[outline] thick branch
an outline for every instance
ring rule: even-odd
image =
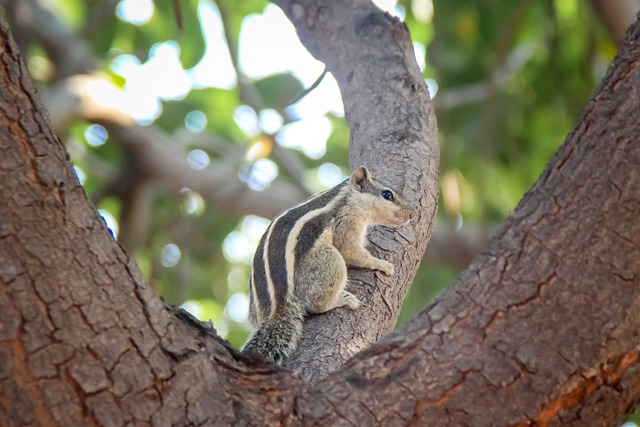
[[[320,421],[329,425],[347,420],[355,424],[475,425],[480,426],[507,425],[615,425],[640,397],[640,347],[637,340],[640,327],[640,201],[640,124],[640,24],[638,20],[592,101],[587,106],[576,126],[541,177],[483,251],[446,293],[398,332],[360,354],[336,375],[319,384],[301,406],[307,425]]]
[[[416,63],[412,45],[406,26],[378,9],[371,2],[335,1],[299,1],[275,0],[295,25],[301,40],[311,53],[326,63],[327,68],[335,77],[341,89],[346,118],[351,130],[350,147],[352,168],[363,163],[371,169],[375,177],[401,191],[420,212],[419,218],[396,232],[378,229],[370,235],[374,250],[396,265],[396,276],[384,278],[367,271],[350,271],[350,286],[365,305],[356,311],[338,309],[327,314],[310,318],[306,324],[302,345],[290,366],[315,380],[336,369],[357,352],[375,342],[394,328],[403,299],[414,276],[431,234],[437,201],[439,156],[435,118],[425,83]]]
[[[115,242],[78,182],[63,146],[53,132],[42,105],[4,22],[0,22],[0,79],[4,82],[0,91],[0,312],[0,424],[56,426],[113,425],[247,425],[258,419],[268,425],[282,422],[291,416],[294,397],[308,386],[300,379],[256,362],[249,367],[210,329],[204,327],[181,311],[167,306],[155,295],[135,264]]]

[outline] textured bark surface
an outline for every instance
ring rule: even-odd
[[[331,375],[313,385],[287,371],[242,358],[200,324],[162,303],[151,291],[135,265],[116,244],[79,185],[63,148],[53,132],[3,23],[0,27],[0,270],[0,426],[147,425],[463,425],[484,426],[507,425],[614,425],[640,398],[640,86],[640,23],[636,23],[603,83],[548,168],[476,260],[447,292],[399,331],[361,353]],[[415,238],[407,228],[397,235],[389,233],[390,243],[404,235]],[[423,208],[431,193],[413,195]],[[395,170],[378,167],[380,176]],[[398,151],[415,146],[402,143]],[[381,252],[397,263],[393,254]],[[360,296],[369,289],[356,288]]]
[[[273,422],[291,411],[292,394],[305,388],[300,379],[268,367],[249,368],[235,359],[234,352],[209,330],[163,303],[151,290],[134,263],[115,242],[79,184],[62,144],[54,134],[26,70],[19,63],[19,54],[9,40],[8,28],[2,22],[0,43],[0,188],[0,425],[72,426],[141,424],[168,425],[204,424],[214,425],[247,424],[249,419]]]
[[[365,165],[370,168],[375,178],[390,185],[402,193],[419,212],[418,218],[397,230],[375,228],[370,234],[371,247],[374,254],[390,261],[396,266],[396,274],[390,277],[364,270],[349,271],[350,287],[365,305],[357,310],[339,309],[308,319],[300,348],[288,366],[314,382],[339,368],[357,352],[376,342],[394,328],[400,308],[431,236],[438,196],[438,175],[439,153],[435,115],[423,77],[416,63],[412,43],[405,25],[381,11],[370,2],[341,0],[321,1],[312,0],[298,1],[276,0],[297,28],[300,39],[310,52],[325,63],[338,82],[341,89],[346,118],[351,132],[350,142],[351,166]]]
[[[640,187],[640,22],[636,22],[616,60],[592,100],[588,103],[575,128],[537,182],[482,252],[456,282],[436,301],[396,333],[362,353],[306,396],[300,410],[311,415],[305,423],[321,422],[326,425],[347,421],[360,425],[494,426],[499,425],[540,426],[555,425],[605,426],[618,424],[640,397]]]

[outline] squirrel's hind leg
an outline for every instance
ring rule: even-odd
[[[305,303],[305,307],[308,313],[316,314],[325,312],[335,308],[347,305],[352,309],[358,308],[362,304],[355,296],[345,290],[347,283],[347,270],[345,262],[339,251],[330,244],[317,244],[307,255],[296,272],[295,291],[299,299]]]

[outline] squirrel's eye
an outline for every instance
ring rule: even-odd
[[[393,202],[394,200],[394,196],[392,192],[388,190],[383,190],[381,193],[382,197],[385,199]]]

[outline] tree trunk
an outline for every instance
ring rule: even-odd
[[[0,425],[271,425],[563,425],[612,425],[640,399],[640,190],[640,25],[637,21],[605,79],[564,144],[541,177],[477,259],[439,299],[395,333],[361,353],[329,377],[313,384],[289,372],[240,356],[205,327],[155,297],[135,265],[113,239],[79,185],[62,146],[56,138],[4,24],[0,28],[0,152]],[[423,209],[421,221],[403,235],[372,235],[373,242],[397,242],[406,237],[413,258],[424,243],[416,240],[429,234],[427,200],[436,196],[426,192],[436,154],[426,152],[424,121],[414,125],[420,137],[392,128],[372,144],[376,151],[365,152],[365,133],[372,132],[365,111],[380,112],[371,105],[348,105],[349,86],[355,78],[357,91],[366,91],[355,69],[353,77],[339,78],[353,134],[353,160],[365,162],[376,156],[379,175],[395,173],[380,167],[388,153],[391,166],[400,166],[397,154],[413,162],[417,153],[424,154],[422,170],[408,167],[405,194],[415,188],[419,192],[410,196]],[[389,32],[397,36],[402,28],[381,14],[353,22],[348,14],[335,13],[341,2],[322,2],[314,15],[300,15],[300,2],[290,6],[281,2],[305,38],[304,24],[321,31],[323,20],[340,20],[372,43]],[[387,96],[399,103],[403,93],[422,93],[408,80]],[[405,259],[399,286],[412,275]],[[318,328],[335,326],[315,318]],[[402,141],[394,151],[386,141]],[[375,287],[371,294],[395,291]],[[382,74],[367,70],[373,80]],[[370,292],[365,286],[355,292]]]

